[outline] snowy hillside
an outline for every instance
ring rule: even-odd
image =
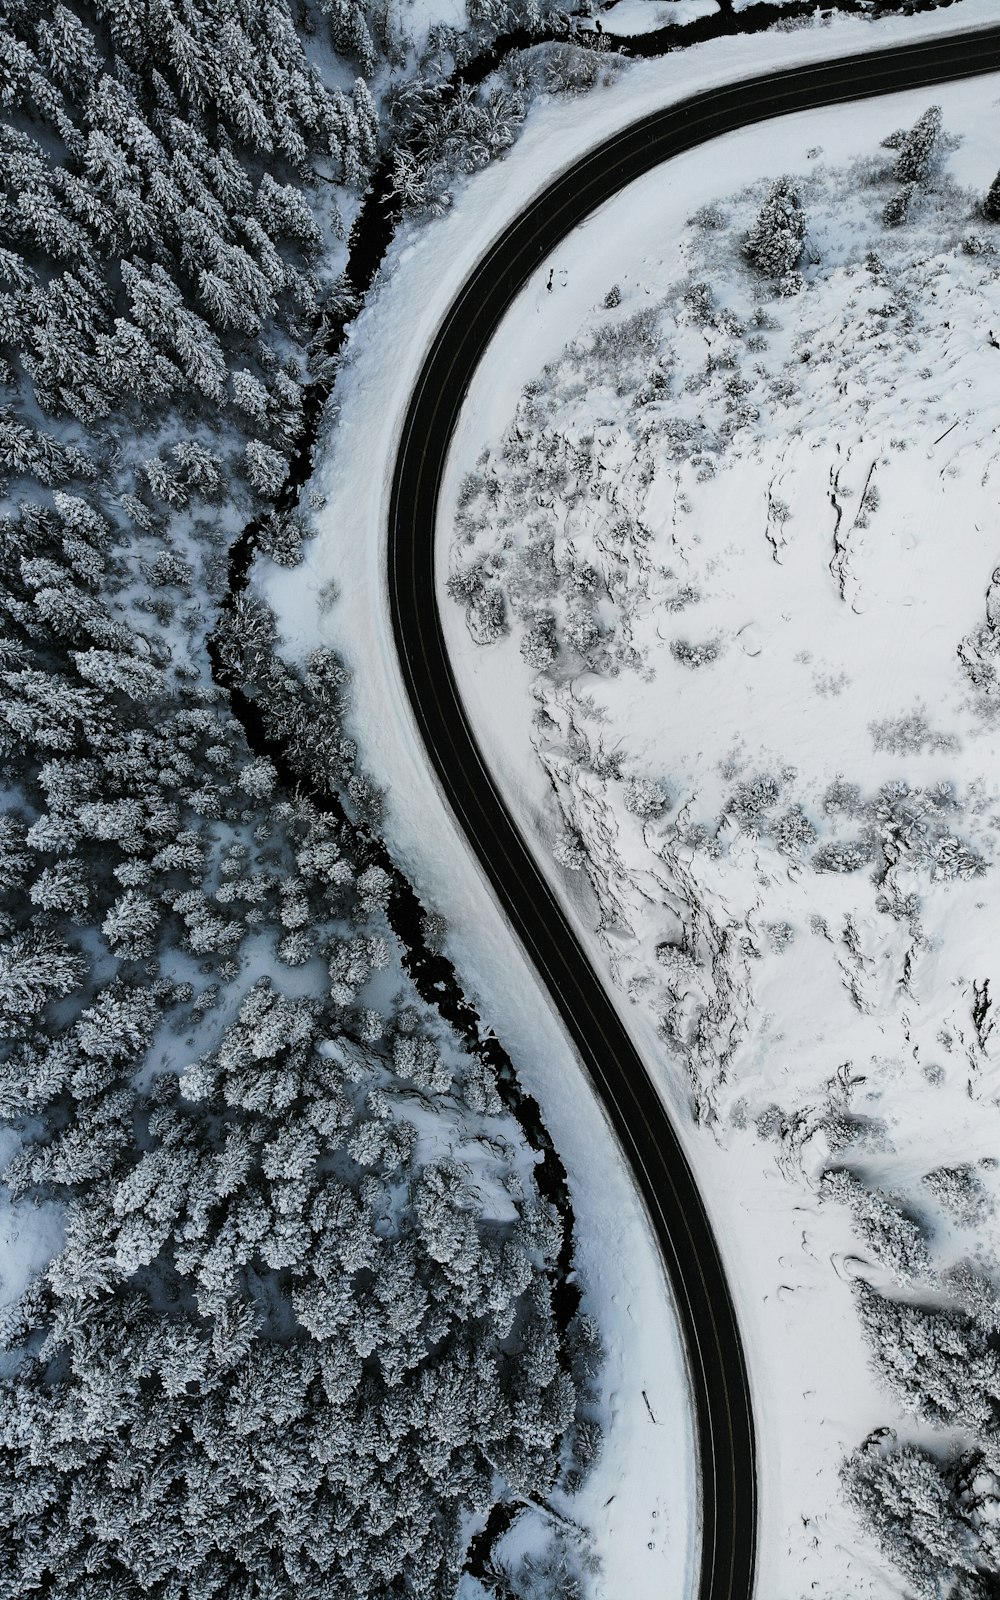
[[[765,1575],[772,1596],[900,1593],[877,1544],[909,1575],[995,1568],[991,1522],[996,1483],[994,1323],[1000,1029],[995,1028],[1000,614],[996,521],[1000,286],[1000,227],[981,208],[997,170],[997,80],[939,90],[943,133],[922,95],[790,119],[679,159],[616,199],[538,271],[480,372],[451,470],[448,628],[477,725],[612,977],[670,1097],[700,1125],[690,1142],[740,1290],[765,1432]],[[854,1511],[838,1486],[839,1463],[882,1424],[900,1437],[854,1464]],[[899,1327],[900,1305],[936,1308],[937,1320]],[[916,1513],[936,1495],[933,1529]],[[993,1463],[975,1477],[973,1444]]]

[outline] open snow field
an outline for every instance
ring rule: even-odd
[[[779,1600],[899,1593],[836,1498],[839,1457],[892,1410],[869,1373],[847,1287],[854,1253],[847,1219],[815,1197],[823,1140],[789,1152],[759,1138],[751,1123],[765,1103],[801,1110],[845,1061],[869,1060],[882,1025],[885,1068],[849,1090],[854,1113],[890,1120],[894,1150],[872,1154],[899,1182],[991,1136],[983,1106],[967,1096],[960,1035],[915,1059],[899,1048],[899,1017],[878,1011],[890,984],[867,945],[885,921],[864,874],[808,878],[833,939],[810,930],[803,881],[770,847],[727,825],[725,861],[691,849],[690,901],[703,907],[704,932],[745,923],[760,950],[724,962],[734,1056],[714,1082],[665,1037],[660,1000],[669,972],[654,950],[671,939],[676,885],[659,850],[661,823],[643,831],[619,804],[621,784],[589,785],[575,761],[559,795],[612,827],[600,905],[582,874],[550,865],[611,980],[688,1138],[745,1318],[760,1430],[763,1501],[761,1591]],[[294,655],[330,638],[357,667],[353,696],[370,771],[390,788],[390,839],[410,874],[451,922],[450,948],[512,1052],[570,1170],[582,1252],[609,1355],[606,1453],[574,1515],[596,1527],[605,1593],[682,1593],[694,1546],[696,1497],[681,1356],[654,1251],[620,1163],[550,1011],[445,816],[400,695],[382,591],[385,496],[409,380],[453,291],[504,220],[575,151],[665,99],[757,69],[991,21],[991,6],[972,0],[950,12],[873,26],[848,23],[709,46],[634,68],[584,102],[539,107],[509,160],[469,181],[448,218],[402,237],[379,293],[359,321],[338,390],[340,421],[318,483],[328,501],[304,566],[262,574]],[[919,629],[944,628],[938,663],[985,620],[985,587],[997,556],[978,555],[963,601],[952,576],[978,550],[970,522],[989,527],[963,448],[985,468],[990,421],[956,426],[916,481],[927,443],[895,456],[879,421],[880,503],[840,563],[848,599],[830,599],[833,509],[827,497],[832,460],[852,519],[871,463],[865,418],[816,380],[816,416],[799,420],[826,440],[815,452],[770,417],[759,456],[743,441],[739,472],[727,462],[679,507],[667,472],[655,483],[646,595],[622,585],[620,614],[646,664],[576,683],[596,705],[568,709],[592,737],[599,721],[607,747],[619,740],[627,771],[660,780],[671,790],[670,823],[690,796],[689,824],[709,828],[735,785],[761,770],[785,774],[779,810],[816,803],[829,761],[867,796],[900,764],[874,747],[867,723],[905,718],[923,697],[929,729],[947,742],[905,756],[911,785],[953,781],[962,797],[960,839],[985,853],[987,818],[970,785],[990,765],[989,734],[975,734],[919,646]],[[483,448],[500,444],[525,384],[595,318],[612,283],[621,285],[624,312],[657,302],[693,265],[681,255],[692,210],[786,170],[810,172],[877,149],[879,138],[939,100],[947,128],[967,135],[948,163],[957,182],[982,185],[992,176],[988,143],[996,84],[796,118],[706,147],[638,185],[579,232],[526,290],[481,371],[456,448],[453,493]],[[564,825],[536,747],[534,680],[512,639],[486,651],[472,645],[457,605],[445,608],[467,693],[498,775],[544,858]],[[948,939],[920,951],[926,989],[943,949],[967,983],[989,974],[969,966],[990,894],[990,876],[935,890],[934,916]],[[908,419],[925,403],[935,439],[954,419],[957,393],[967,417],[983,408],[960,384],[976,380],[979,332],[969,323],[967,359],[906,397]],[[928,566],[902,588],[897,535],[873,544],[905,511]],[[717,661],[693,670],[668,653],[679,636],[724,642]],[[930,483],[947,463],[957,464],[970,517],[939,516],[950,478]],[[843,347],[847,284],[815,337]],[[679,614],[668,608],[693,569],[703,597]],[[844,995],[841,967],[874,997],[868,1014]],[[950,1014],[964,998],[946,973],[933,986]],[[795,927],[783,953],[771,949],[764,922]],[[848,380],[891,416],[868,371]],[[792,352],[780,334],[765,354],[777,371]],[[452,518],[448,506],[439,539],[445,580]],[[704,1090],[701,1127],[691,1124],[692,1082]],[[940,527],[954,533],[951,561],[941,560]],[[853,952],[840,935],[848,914],[858,930]],[[618,427],[613,405],[588,424]],[[624,482],[624,462],[609,454],[608,471]],[[973,1088],[985,1093],[989,1070],[980,1063]],[[330,601],[331,577],[353,603]],[[886,660],[893,672],[868,706]],[[613,919],[604,916],[608,893],[621,897]],[[626,987],[649,968],[651,986]]]

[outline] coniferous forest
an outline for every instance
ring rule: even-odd
[[[0,837],[0,1093],[6,1185],[17,1232],[57,1240],[27,1261],[4,1319],[0,1414],[0,1595],[8,1598],[453,1595],[471,1533],[500,1501],[521,1502],[581,1473],[597,1444],[584,1405],[599,1339],[566,1287],[572,1215],[541,1190],[522,1095],[500,1047],[450,1019],[420,970],[462,995],[435,943],[440,919],[421,910],[380,840],[381,801],[345,728],[351,685],[333,649],[294,669],[280,658],[268,608],[232,587],[231,549],[250,526],[253,546],[286,563],[297,560],[302,515],[286,485],[302,446],[311,385],[330,383],[329,332],[350,302],[342,275],[347,228],[380,155],[379,113],[367,82],[408,79],[420,114],[454,59],[455,36],[434,29],[419,51],[390,29],[385,8],[278,0],[104,0],[72,6],[12,0],[0,31],[0,466],[0,729],[4,805]],[[486,11],[476,25],[486,43],[507,18]],[[405,95],[395,110],[382,98],[385,119],[417,116]]]

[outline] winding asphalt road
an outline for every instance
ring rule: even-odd
[[[411,398],[395,469],[390,506],[388,576],[392,622],[406,690],[439,781],[513,928],[547,987],[606,1110],[648,1209],[675,1297],[692,1380],[702,1491],[702,1553],[698,1600],[749,1600],[754,1587],[758,1509],[751,1391],[735,1308],[705,1205],[665,1107],[613,1005],[499,794],[466,715],[449,661],[435,591],[434,537],[446,455],[476,365],[516,295],[548,253],[602,202],[664,160],[712,138],[784,114],[1000,69],[1000,27],[767,74],[697,95],[640,120],[579,159],[513,220],[470,276],[440,327]]]

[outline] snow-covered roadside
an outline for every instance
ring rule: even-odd
[[[606,1330],[617,1321],[608,1379],[617,1393],[615,1425],[580,1512],[597,1530],[610,1590],[625,1585],[637,1596],[661,1592],[666,1580],[678,1594],[690,1565],[694,1484],[679,1351],[651,1243],[625,1174],[545,1000],[497,914],[435,791],[399,688],[383,592],[385,504],[395,445],[409,390],[437,322],[466,273],[510,215],[562,165],[600,137],[668,99],[754,71],[992,21],[988,0],[966,0],[960,10],[872,26],[839,20],[829,28],[715,43],[669,59],[630,68],[617,84],[579,103],[539,106],[510,158],[467,183],[448,219],[400,238],[373,306],[360,318],[351,342],[353,360],[337,388],[341,416],[316,486],[328,496],[321,537],[308,548],[303,567],[265,573],[267,596],[278,611],[290,651],[303,654],[317,642],[335,643],[355,669],[355,729],[362,738],[367,769],[390,790],[388,837],[408,872],[452,924],[450,949],[536,1094],[571,1175],[580,1234],[581,1262],[604,1302],[598,1313]],[[579,289],[575,270],[560,308],[578,317],[593,299]],[[712,1152],[705,1157],[706,1193],[734,1179],[730,1163],[712,1169]],[[332,578],[346,598],[331,608],[323,597]],[[644,1388],[658,1422],[655,1432],[641,1400]],[[552,354],[565,338],[552,317]],[[538,341],[527,354],[534,365],[544,356]]]

